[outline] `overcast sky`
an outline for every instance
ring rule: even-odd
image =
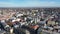
[[[60,7],[60,0],[0,0],[0,7]]]

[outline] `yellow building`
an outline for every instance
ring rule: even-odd
[[[55,21],[48,21],[48,25],[55,25]]]

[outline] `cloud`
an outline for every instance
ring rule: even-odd
[[[0,2],[0,7],[10,7],[17,6],[13,3],[7,2]]]

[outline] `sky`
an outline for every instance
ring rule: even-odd
[[[60,7],[60,0],[0,0],[0,7]]]

